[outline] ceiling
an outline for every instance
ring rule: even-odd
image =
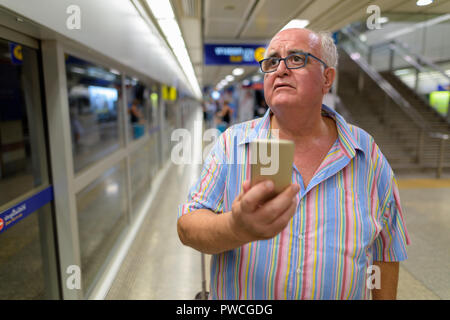
[[[270,39],[275,34],[292,19],[305,19],[311,21],[307,27],[316,30],[336,31],[352,22],[366,19],[371,13],[366,12],[368,5],[379,5],[382,16],[395,17],[396,19],[409,20],[417,15],[426,16],[445,14],[450,12],[450,0],[435,0],[432,4],[425,7],[416,7],[416,0],[289,0],[171,0],[179,24],[200,86],[214,86],[232,71],[237,66],[204,66],[203,61],[203,43],[217,43],[266,44]],[[258,71],[256,67],[244,67],[245,73],[235,79],[238,81]]]

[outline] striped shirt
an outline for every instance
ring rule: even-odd
[[[353,125],[347,124],[343,117],[323,104],[321,113],[335,120],[338,132],[338,137],[307,186],[304,186],[300,172],[293,164],[292,182],[302,187],[297,196],[297,206],[296,213],[282,232],[272,239],[252,242],[238,248],[212,256],[210,276],[211,281],[210,298],[215,299],[369,299],[374,272],[370,267],[374,261],[400,261],[407,258],[406,249],[409,239],[403,217],[398,188],[392,169],[372,137],[365,131]],[[258,138],[266,138],[270,127],[270,108],[264,117],[235,125],[226,130],[218,139],[205,161],[199,180],[190,190],[187,203],[180,206],[178,216],[200,209],[209,209],[218,214],[231,210],[233,201],[241,191],[243,182],[250,178],[249,143]]]

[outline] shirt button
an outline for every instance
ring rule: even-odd
[[[302,273],[301,272],[301,269],[297,269],[296,272],[298,274]]]
[[[303,235],[300,234],[298,237],[299,240],[303,240]]]

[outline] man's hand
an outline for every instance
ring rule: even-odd
[[[260,183],[250,188],[250,181],[246,180],[243,185],[243,191],[233,203],[232,208],[230,226],[235,238],[246,243],[258,240],[263,240],[272,238],[281,232],[286,226],[295,213],[297,204],[296,195],[301,188],[296,184],[292,184],[276,197],[272,198],[274,187],[273,181],[268,180]]]
[[[399,262],[388,262],[374,261],[374,265],[377,265],[380,269],[381,275],[381,285],[380,289],[372,289],[372,300],[396,300],[398,282],[399,272]]]

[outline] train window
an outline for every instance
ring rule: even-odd
[[[40,114],[41,105],[38,72],[38,59],[36,50],[11,42],[0,40],[0,206],[1,206],[35,188],[48,183],[48,179],[43,132],[39,129],[42,123],[36,123],[36,119],[41,119]]]
[[[152,163],[150,143],[146,145],[131,154],[130,160],[131,186],[131,190],[133,209],[133,215],[141,211],[142,206],[147,198],[150,188],[150,184],[151,172],[149,169],[150,166],[155,164]]]
[[[125,81],[127,104],[129,127],[129,140],[135,140],[140,138],[144,136],[148,126],[148,107],[150,103],[150,98],[148,92],[148,88],[141,82],[135,78],[131,78],[127,77]]]
[[[119,128],[119,116],[121,108],[121,75],[116,71],[107,69],[70,55],[66,55],[66,68],[72,141],[72,146],[74,162],[74,170],[77,172],[89,165],[97,161],[102,159],[116,150],[120,147],[122,140]]]
[[[95,282],[96,277],[105,263],[121,233],[126,226],[127,199],[126,184],[126,168],[125,161],[121,161],[119,164],[109,169],[100,177],[95,180],[76,195],[78,225],[80,246],[82,278],[82,285],[86,293]]]

